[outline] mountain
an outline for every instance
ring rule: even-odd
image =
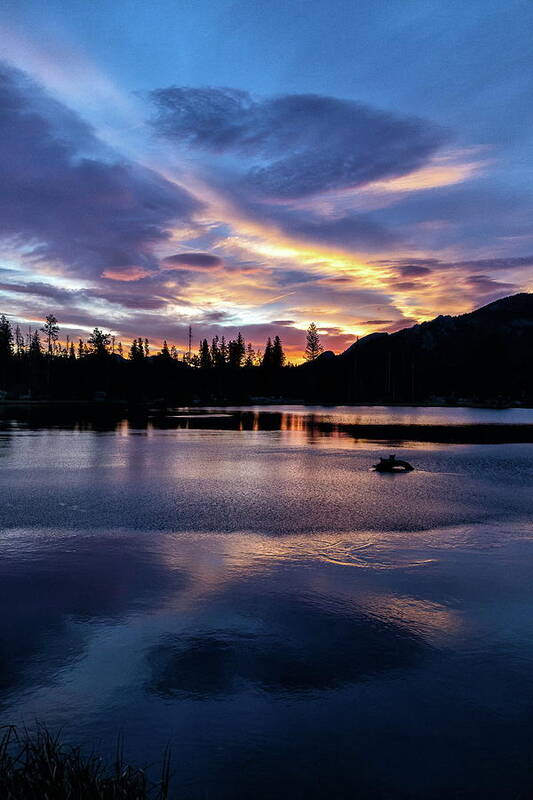
[[[486,402],[526,401],[533,398],[533,294],[521,293],[498,300],[472,312],[456,316],[442,316],[392,334],[375,333],[360,339],[340,355],[314,362],[307,372],[307,394],[327,402],[403,402],[458,401],[463,400]]]
[[[390,334],[378,332],[360,339],[339,356],[327,351],[314,361],[297,367],[193,368],[168,356],[145,357],[139,360],[128,360],[109,353],[95,353],[74,358],[29,351],[14,352],[7,337],[0,341],[0,404],[19,400],[103,402],[172,406],[198,404],[230,404],[255,402],[388,403],[427,403],[436,402],[494,404],[522,403],[533,405],[533,294],[518,294],[494,302],[473,312],[457,316],[445,316]]]

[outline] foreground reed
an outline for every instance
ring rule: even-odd
[[[164,755],[161,777],[155,784],[149,780],[144,770],[127,765],[123,760],[122,740],[118,740],[115,761],[111,766],[96,755],[84,755],[79,748],[63,744],[58,735],[53,735],[46,728],[38,727],[32,731],[27,730],[19,731],[13,725],[0,729],[0,799],[5,800],[165,800],[169,797],[170,755],[168,749]]]

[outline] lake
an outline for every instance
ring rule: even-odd
[[[178,409],[129,419],[64,410],[4,410],[0,420],[0,724],[44,722],[70,741],[113,755],[118,734],[124,734],[126,756],[136,764],[156,764],[170,743],[176,797],[192,800],[242,800],[250,798],[517,798],[533,790],[533,411],[529,409],[359,408],[258,407],[246,408]],[[406,475],[379,475],[370,469],[380,456],[394,452],[417,467]]]

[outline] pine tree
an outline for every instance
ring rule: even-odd
[[[33,334],[31,339],[29,351],[32,358],[39,358],[42,353],[42,348],[38,329],[37,331],[36,329]]]
[[[211,360],[214,367],[219,367],[219,339],[217,335],[212,339],[211,348]]]
[[[306,346],[304,354],[304,358],[308,361],[313,361],[318,357],[323,350],[323,347],[321,346],[318,332],[316,325],[312,322],[307,329],[306,340]]]
[[[205,339],[200,343],[199,354],[199,366],[204,369],[212,367],[212,360],[210,351],[207,339]]]
[[[80,337],[78,344],[78,359],[84,358],[85,354],[85,346],[83,341]]]
[[[19,326],[17,325],[15,332],[15,341],[16,353],[19,357],[24,354],[25,349],[24,338],[22,334]]]
[[[280,368],[284,366],[285,360],[285,355],[283,351],[282,344],[279,336],[276,334],[272,347],[272,366],[275,368]]]
[[[256,354],[251,343],[248,343],[246,350],[245,367],[249,368],[255,365],[256,358]]]
[[[170,359],[170,354],[166,338],[163,342],[163,345],[160,354],[163,358],[168,359]]]
[[[244,339],[240,331],[238,334],[237,341],[238,366],[241,367],[245,356],[245,344]]]
[[[52,314],[48,314],[46,318],[41,330],[45,335],[47,339],[47,351],[50,356],[53,353],[54,345],[58,338],[59,332],[58,319]]]
[[[228,361],[228,347],[224,336],[221,337],[220,343],[219,354],[220,366],[225,366]]]
[[[144,353],[145,357],[148,357],[149,355],[149,341],[146,337],[144,340]]]
[[[242,366],[243,361],[245,354],[245,347],[244,340],[241,333],[239,332],[237,339],[229,341],[228,350],[228,361],[230,366],[234,368],[238,368]]]
[[[105,333],[96,326],[88,340],[88,342],[94,354],[101,356],[107,355],[111,337],[110,333]]]
[[[273,349],[271,339],[272,338],[268,337],[265,348],[262,360],[262,367],[266,368],[270,368],[272,365],[272,361]]]
[[[13,335],[10,322],[4,315],[0,315],[0,361],[6,361],[12,354]]]
[[[138,361],[143,359],[145,355],[145,346],[142,338],[138,337],[133,340],[130,347],[130,351],[129,356],[130,360]]]

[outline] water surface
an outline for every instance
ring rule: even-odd
[[[531,412],[466,409],[261,409],[205,409],[202,422],[186,408],[140,420],[5,419],[0,424],[0,599],[0,719],[5,723],[38,720],[62,727],[67,738],[106,750],[123,730],[127,754],[137,762],[156,761],[170,741],[179,798],[370,798],[516,797],[533,786],[533,525],[533,446],[500,429],[497,444],[480,444],[474,426],[529,426]],[[462,443],[441,442],[442,434],[390,440],[390,426],[404,426],[408,437],[421,426],[460,426]],[[391,449],[418,468],[409,475],[387,476],[371,472],[371,465]],[[369,439],[359,436],[364,425],[389,426]]]

